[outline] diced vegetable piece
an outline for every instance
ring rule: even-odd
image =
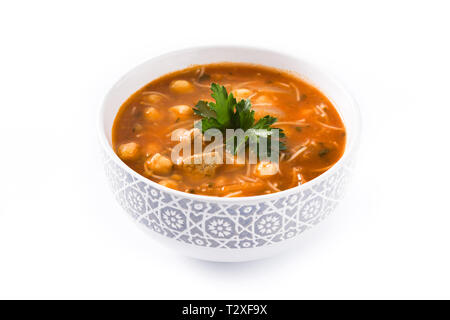
[[[198,177],[213,177],[217,168],[223,164],[220,161],[218,153],[214,152],[209,153],[195,154],[183,160],[180,165],[184,172],[192,174]]]
[[[266,161],[261,161],[256,165],[254,174],[259,177],[267,177],[272,176],[278,173],[279,169],[279,168],[278,164]]]

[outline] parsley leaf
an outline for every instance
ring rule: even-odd
[[[233,96],[233,94],[228,95],[225,87],[212,83],[211,85],[211,89],[213,93],[211,95],[216,101],[216,103],[209,102],[209,107],[216,112],[216,119],[221,125],[223,129],[229,128],[231,124],[231,120],[234,112],[234,108],[236,104],[236,100]]]
[[[225,87],[212,82],[211,87],[212,94],[211,95],[215,102],[208,102],[200,100],[194,108],[194,112],[202,117],[202,133],[213,128],[221,130],[223,133],[227,129],[241,129],[248,134],[243,141],[232,150],[236,154],[239,149],[245,146],[250,136],[252,136],[259,140],[259,138],[263,138],[267,139],[267,149],[269,157],[274,148],[271,145],[271,141],[269,138],[272,134],[273,129],[279,130],[279,139],[285,138],[285,135],[282,129],[270,127],[277,121],[277,118],[267,115],[255,122],[255,112],[252,108],[250,100],[248,99],[237,102],[232,93],[228,94]],[[286,146],[282,141],[278,140],[279,144],[279,150],[285,150]]]
[[[220,123],[214,118],[203,118],[202,121],[202,128],[201,126],[202,132],[205,132],[210,129],[219,128],[221,127]]]
[[[251,110],[251,105],[250,100],[246,99],[248,100],[240,100],[238,104],[237,102],[236,108],[236,112],[234,117],[235,121],[234,120],[235,127],[243,129],[245,131],[249,129],[253,126],[255,120],[254,119],[254,115],[255,111]]]
[[[200,100],[195,107],[197,109],[194,109],[194,113],[206,118],[216,118],[216,113],[215,111],[210,109],[207,102]]]
[[[277,118],[273,117],[269,115],[266,115],[266,116],[258,120],[258,122],[253,125],[253,128],[256,129],[267,129],[273,124],[277,121]]]

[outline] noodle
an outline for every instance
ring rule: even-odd
[[[249,99],[251,99],[259,93],[256,92],[247,97],[247,99],[251,100]]]
[[[300,119],[302,120],[294,121],[288,121],[276,122],[276,125],[303,125],[307,124],[304,119]]]
[[[288,159],[287,162],[289,162],[293,160],[306,150],[308,148],[305,146],[303,146]]]
[[[247,165],[246,175],[249,176],[251,172],[251,166],[252,165],[248,164]]]
[[[281,189],[279,189],[271,183],[272,182],[267,181],[267,185],[273,190],[277,192],[281,191],[279,190]]]
[[[236,192],[230,193],[224,196],[225,197],[233,197],[242,193],[242,191],[238,191]]]
[[[345,131],[345,130],[346,129],[342,128],[337,127],[322,123],[323,122],[317,121],[317,123],[327,128],[334,130]]]
[[[168,99],[170,98],[166,95],[162,93],[155,91],[143,91],[142,94],[145,95],[149,95],[153,94],[161,96],[167,99]]]
[[[323,103],[319,105],[315,105],[315,107],[316,113],[322,117],[326,117],[327,119],[327,114],[324,110],[325,106],[326,107]]]
[[[203,65],[199,70],[198,68],[199,74],[197,79],[200,79],[203,75],[205,71],[205,67]]]
[[[300,101],[300,93],[298,88],[291,82],[290,85],[295,91],[296,93],[296,100],[299,101]]]
[[[199,83],[196,79],[192,79],[192,81],[194,84],[195,85],[199,87],[208,88],[210,88],[210,84],[203,84]]]
[[[252,182],[256,182],[259,180],[251,178],[247,176],[240,176],[241,179],[247,181]]]
[[[291,86],[287,84],[282,82],[274,82],[277,84],[288,88]]]
[[[272,103],[255,103],[251,105],[255,107],[262,106],[272,106]]]

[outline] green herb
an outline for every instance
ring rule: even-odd
[[[256,122],[254,116],[255,112],[252,109],[251,103],[249,99],[237,101],[234,97],[232,93],[228,94],[225,87],[212,82],[211,86],[212,96],[215,102],[198,101],[193,111],[202,117],[202,132],[212,129],[217,129],[225,133],[225,129],[241,129],[247,133],[245,140],[240,145],[236,145],[233,151],[236,154],[239,149],[245,145],[249,137],[253,136],[259,141],[260,137],[268,138],[272,134],[272,130],[276,129],[279,130],[279,139],[284,138],[285,135],[282,129],[270,127],[277,121],[277,118],[267,115]],[[278,139],[278,144],[279,150],[285,150],[286,148],[283,142]],[[270,139],[267,139],[268,143],[268,154],[273,149],[270,145]],[[265,130],[264,132],[255,129],[261,129]]]
[[[323,148],[318,152],[320,153],[318,153],[320,157],[323,157],[327,155],[330,151],[331,150],[327,148]]]
[[[295,127],[296,131],[301,132],[302,131],[302,127]]]

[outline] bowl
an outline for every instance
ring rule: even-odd
[[[99,135],[106,175],[117,202],[139,226],[154,238],[185,255],[204,260],[228,262],[248,261],[271,256],[296,245],[301,239],[301,234],[321,222],[335,210],[343,196],[354,166],[360,131],[360,117],[358,108],[351,96],[339,83],[311,64],[292,56],[264,49],[227,46],[216,46],[212,47],[198,47],[172,52],[149,60],[130,71],[117,82],[107,94],[99,114]],[[276,193],[258,196],[227,198],[191,194],[167,188],[140,175],[128,167],[113,151],[111,139],[111,132],[114,119],[121,105],[136,91],[151,81],[167,73],[188,67],[194,64],[205,64],[214,62],[243,62],[269,66],[290,71],[316,87],[324,93],[336,107],[346,127],[347,133],[347,142],[343,156],[333,167],[315,179],[296,187]]]

